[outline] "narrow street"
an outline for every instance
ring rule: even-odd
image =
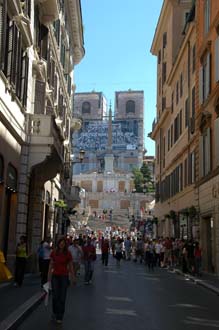
[[[78,329],[95,330],[99,329],[108,330],[118,330],[122,329],[131,330],[168,330],[172,329],[181,330],[202,330],[219,329],[218,296],[179,275],[170,272],[165,269],[155,269],[154,273],[146,270],[144,265],[136,264],[131,261],[122,261],[120,267],[117,267],[114,259],[110,256],[108,267],[104,267],[101,263],[99,254],[95,267],[95,277],[92,285],[86,286],[83,282],[83,273],[80,277],[76,286],[69,289],[64,320],[61,326],[54,323],[51,319],[51,299],[47,308],[43,303],[20,325],[19,330],[50,329]]]

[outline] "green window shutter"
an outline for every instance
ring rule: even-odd
[[[210,60],[211,60],[210,54],[209,52],[207,56],[206,69],[206,74],[205,89],[205,99],[207,98],[210,93],[210,78],[211,72],[210,74],[211,66]]]
[[[210,135],[210,128],[207,128],[206,146],[206,151],[205,149],[206,155],[205,159],[206,163],[206,173],[204,174],[208,174],[210,172],[211,168],[211,150]]]
[[[201,67],[199,71],[199,103],[202,104],[204,100],[203,99],[203,67]]]
[[[215,82],[219,82],[219,35],[215,41]]]
[[[202,178],[204,173],[203,172],[203,137],[201,134],[199,141],[199,170],[200,178]]]
[[[7,20],[7,1],[2,1],[4,2],[0,4],[0,70],[4,70],[3,69],[5,65],[5,60],[6,46],[6,42]]]
[[[219,166],[219,117],[215,120],[214,127],[214,138],[215,154],[215,165],[216,167]]]

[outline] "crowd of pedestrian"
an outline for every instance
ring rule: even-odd
[[[117,267],[120,267],[121,260],[144,264],[149,271],[154,271],[155,267],[165,268],[166,267],[180,267],[184,273],[191,273],[197,276],[201,276],[201,271],[202,251],[197,241],[171,238],[160,238],[152,239],[144,236],[140,233],[135,231],[131,232],[127,232],[118,230],[115,231],[107,229],[105,233],[92,233],[92,235],[82,235],[71,237],[67,236],[59,239],[56,245],[53,245],[50,238],[40,242],[37,252],[38,255],[39,269],[41,276],[41,286],[43,287],[49,283],[52,290],[52,300],[53,318],[59,323],[61,323],[64,315],[67,290],[69,283],[76,284],[77,280],[81,273],[81,264],[84,264],[84,284],[88,285],[92,283],[95,261],[97,257],[96,252],[97,246],[101,253],[101,259],[103,266],[107,267],[110,252],[115,259]],[[15,280],[15,286],[22,286],[27,256],[27,247],[25,237],[21,236],[20,241],[17,246],[16,257]]]
[[[198,242],[193,240],[178,239],[166,237],[166,238],[161,237],[161,238],[152,239],[147,237],[145,239],[142,234],[131,232],[126,232],[115,235],[110,235],[110,238],[104,238],[104,235],[98,244],[101,246],[103,264],[108,265],[108,255],[110,250],[117,261],[117,265],[120,265],[120,260],[123,259],[129,261],[144,263],[149,270],[154,270],[155,267],[165,268],[178,267],[185,273],[190,273],[197,276],[201,276],[202,252]]]

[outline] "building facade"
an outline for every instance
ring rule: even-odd
[[[164,1],[151,49],[152,54],[157,56],[157,116],[153,124],[152,131],[150,135],[156,142],[156,164],[155,168],[156,186],[156,198],[155,215],[159,218],[158,233],[162,236],[173,236],[183,238],[199,238],[199,228],[196,218],[190,218],[189,210],[197,210],[197,202],[195,186],[195,170],[196,164],[195,160],[196,148],[195,138],[196,132],[194,123],[195,117],[196,75],[195,67],[196,51],[196,32],[194,20],[195,10],[194,5],[192,1]]]
[[[37,1],[30,0],[22,1],[0,1],[0,60],[0,82],[1,86],[0,99],[0,198],[0,247],[4,252],[9,264],[13,264],[16,243],[21,235],[25,235],[27,239],[29,252],[34,254],[40,241],[47,236],[53,236],[57,227],[54,221],[55,208],[54,204],[55,200],[63,199],[67,202],[71,200],[71,168],[70,155],[71,147],[70,130],[75,128],[76,120],[72,120],[71,98],[72,94],[72,73],[74,66],[80,62],[84,55],[81,8],[79,0],[59,1],[55,0]]]
[[[200,241],[203,252],[203,268],[208,271],[219,273],[219,264],[218,260],[219,248],[219,196],[218,192],[219,176],[219,135],[218,86],[219,68],[218,63],[219,53],[219,5],[217,0],[195,1],[164,1],[151,50],[158,58],[157,103],[157,119],[153,125],[151,136],[156,142],[156,197],[155,214],[159,220],[159,234],[191,239],[196,239]],[[178,27],[183,34],[175,33]],[[167,106],[162,111],[162,106],[165,101]],[[173,29],[174,16],[178,23],[174,23],[174,34]]]
[[[204,253],[203,258],[204,265],[207,270],[219,273],[219,112],[218,110],[219,98],[219,4],[216,0],[206,1],[197,1],[196,5],[197,37],[197,81],[199,82],[198,93],[196,101],[196,122],[198,130],[197,143],[199,147],[198,158],[198,163],[199,167],[197,185],[199,200],[201,241]]]
[[[105,98],[102,93],[76,93],[74,96],[74,110],[83,120],[83,125],[81,129],[73,134],[73,152],[76,156],[80,149],[85,150],[85,160],[80,164],[75,164],[73,170],[73,177],[74,183],[85,189],[87,205],[91,212],[94,210],[101,213],[103,209],[113,209],[114,211],[126,214],[133,213],[133,209],[140,210],[141,206],[145,208],[145,203],[152,200],[152,197],[147,195],[138,196],[131,193],[134,187],[132,169],[141,167],[143,162],[144,146],[144,136],[143,132],[144,120],[144,96],[143,91],[128,91],[115,92],[115,98],[114,115],[111,109],[107,113],[107,103]]]
[[[126,172],[130,172],[133,167],[138,167],[142,164],[144,147],[144,135],[143,131],[144,121],[144,96],[143,91],[133,91],[115,92],[115,108],[112,117],[112,149],[114,157],[114,168]],[[84,173],[91,171],[103,172],[104,168],[104,157],[107,152],[108,140],[108,135],[109,113],[107,113],[107,103],[106,99],[102,93],[75,93],[74,98],[74,110],[83,120],[83,127],[73,135],[73,153],[77,156],[81,148],[86,151],[85,158],[82,164],[75,164],[74,169],[74,174]]]

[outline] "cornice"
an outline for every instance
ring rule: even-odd
[[[68,0],[67,3],[67,7],[69,14],[70,19],[69,20],[69,27],[71,32],[70,35],[73,53],[73,58],[74,64],[78,64],[81,61],[85,54],[84,44],[83,33],[82,17],[81,8],[81,1],[79,0]]]
[[[150,52],[154,55],[156,55],[158,52],[158,46],[159,38],[162,34],[164,32],[163,30],[163,26],[165,18],[168,12],[169,2],[168,0],[164,0],[160,13],[160,14],[156,28],[152,43]]]

